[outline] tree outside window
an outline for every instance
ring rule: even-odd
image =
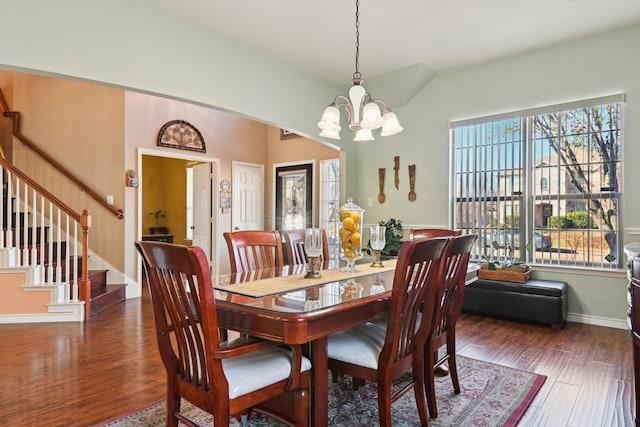
[[[598,268],[619,268],[620,252],[618,215],[621,195],[622,97],[615,97],[558,107],[548,107],[545,111],[525,112],[506,119],[480,119],[473,122],[452,124],[452,148],[454,155],[454,226],[479,234],[478,254],[491,257],[515,258],[529,262],[553,265],[569,265]]]

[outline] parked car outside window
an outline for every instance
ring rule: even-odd
[[[498,248],[507,248],[511,247],[514,249],[520,249],[520,241],[519,230],[507,230],[501,230],[499,234],[486,234],[484,240],[485,246],[494,246],[495,248],[494,242],[496,242]],[[551,236],[542,234],[536,230],[532,243],[534,246],[535,250],[544,251],[549,251],[552,246]]]

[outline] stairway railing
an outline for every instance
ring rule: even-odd
[[[12,135],[28,147],[35,153],[63,174],[67,178],[79,187],[80,190],[88,195],[119,219],[123,219],[124,214],[122,209],[117,209],[106,202],[106,197],[102,197],[94,190],[88,186],[62,165],[41,149],[27,137],[20,132],[20,113],[16,111],[10,111],[1,89],[0,90],[0,112],[6,117],[12,119]]]
[[[0,266],[9,267],[30,267],[34,273],[32,278],[33,286],[57,286],[57,303],[67,303],[84,301],[85,321],[90,318],[91,284],[88,277],[88,235],[91,224],[91,217],[86,209],[79,214],[0,156],[0,180],[4,195],[0,198],[0,222],[3,226],[0,235]]]

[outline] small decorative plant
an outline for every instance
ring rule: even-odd
[[[523,271],[527,271],[531,268],[528,264],[524,263],[519,260],[509,260],[501,262],[499,260],[491,259],[488,255],[483,255],[482,258],[485,262],[488,270],[507,269],[517,269]]]
[[[149,212],[149,215],[152,215],[154,219],[154,222],[156,226],[160,226],[162,222],[166,216],[162,209],[159,209],[153,212]]]
[[[162,225],[166,215],[161,208],[157,210],[149,213],[153,218],[155,225],[149,228],[151,234],[168,234],[168,229],[166,226]]]
[[[402,238],[403,236],[402,221],[394,218],[391,218],[385,221],[379,221],[379,225],[385,227],[385,246],[381,253],[382,256],[393,257],[397,256],[401,245],[403,244]],[[369,255],[373,252],[369,242],[366,250]]]
[[[486,262],[487,266],[487,270],[497,270],[500,265],[500,261],[496,260],[492,260],[489,256],[483,254],[482,259]]]

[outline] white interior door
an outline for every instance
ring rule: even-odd
[[[232,181],[232,230],[260,230],[264,229],[264,165],[233,162]]]
[[[193,235],[192,239],[193,245],[202,247],[207,255],[211,267],[215,267],[216,249],[214,227],[214,216],[215,208],[214,203],[217,199],[216,195],[212,193],[213,188],[212,184],[212,180],[215,176],[214,170],[215,166],[213,163],[204,163],[193,166]]]

